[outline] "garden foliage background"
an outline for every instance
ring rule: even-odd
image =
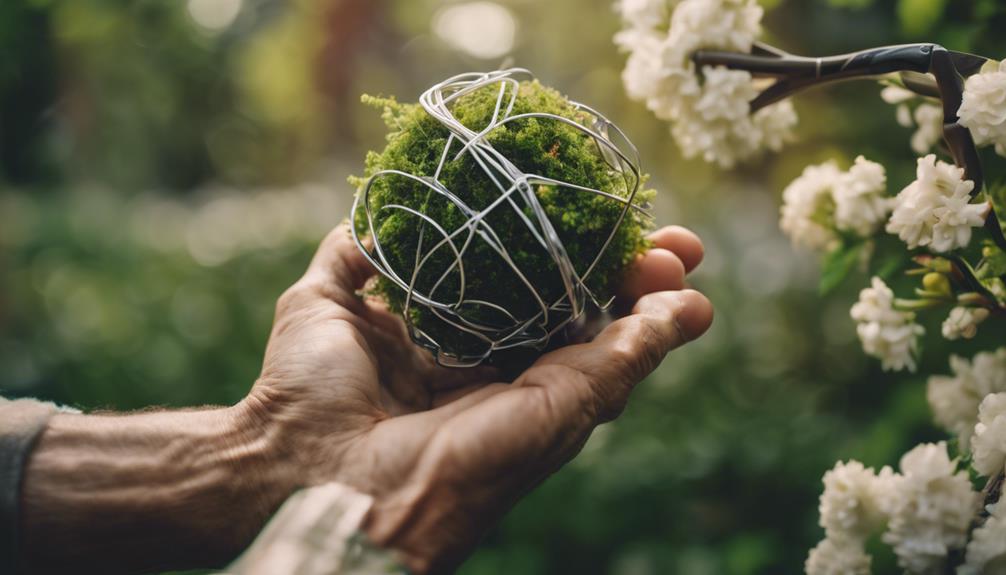
[[[347,214],[352,195],[346,176],[361,173],[364,151],[384,143],[381,119],[358,102],[362,92],[414,99],[430,83],[462,71],[491,69],[507,62],[530,68],[545,82],[609,115],[636,142],[656,189],[658,221],[688,225],[704,236],[709,256],[693,280],[717,305],[717,321],[707,337],[670,357],[638,390],[622,418],[597,430],[580,457],[521,503],[460,572],[466,575],[505,573],[722,574],[801,572],[806,553],[821,537],[816,511],[821,475],[839,459],[855,458],[870,466],[890,464],[917,442],[945,437],[931,425],[922,376],[884,373],[861,353],[847,310],[868,278],[856,274],[826,298],[819,295],[817,259],[794,251],[778,229],[778,192],[809,163],[864,154],[885,165],[895,191],[913,179],[915,156],[875,83],[841,85],[798,97],[800,142],[783,153],[729,173],[679,156],[663,123],[625,97],[619,75],[625,61],[611,41],[620,24],[608,0],[449,2],[430,0],[133,0],[8,0],[0,4],[0,316],[0,395],[42,397],[91,410],[231,403],[241,397],[256,377],[276,298],[302,272],[318,240]],[[1006,57],[1006,6],[994,0],[771,0],[765,20],[769,41],[795,53],[822,55],[899,42],[930,41],[996,58]],[[931,325],[920,371],[947,371],[945,356],[960,344],[939,339],[939,325]],[[976,348],[993,349],[1004,334],[984,328]],[[895,572],[893,557],[877,547],[876,572]]]

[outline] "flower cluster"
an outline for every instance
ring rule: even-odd
[[[928,573],[942,567],[949,550],[965,548],[967,530],[979,497],[972,489],[966,472],[957,470],[957,462],[948,457],[945,443],[919,445],[902,457],[899,474],[887,467],[877,473],[858,462],[839,463],[823,477],[825,488],[821,497],[820,522],[826,533],[825,539],[811,551],[805,566],[808,575],[822,575],[836,573],[869,573],[870,559],[863,548],[866,539],[886,527],[881,540],[892,547],[902,567],[912,573]]]
[[[857,323],[857,332],[866,353],[881,360],[884,369],[898,371],[906,368],[913,372],[916,368],[916,356],[918,345],[918,338],[924,334],[924,328],[915,322],[913,313],[894,309],[894,293],[881,278],[873,277],[871,287],[862,290],[858,301],[851,309],[850,315]]]
[[[840,462],[831,470],[825,473],[823,480],[825,488],[820,500],[819,510],[821,526],[825,529],[827,536],[836,539],[852,537],[861,540],[866,538],[882,524],[883,519],[875,492],[878,486],[876,474],[872,468],[865,468],[859,461],[851,461],[844,464]]]
[[[882,528],[887,519],[882,505],[888,498],[886,492],[895,474],[888,466],[882,469],[879,475],[871,468],[865,468],[858,460],[847,463],[838,462],[833,469],[826,472],[823,479],[824,487],[819,506],[820,524],[825,530],[826,537],[811,551],[805,564],[805,570],[808,575],[866,574],[870,573],[871,557],[865,553],[864,543],[867,538]]]
[[[674,0],[620,0],[616,6],[622,17],[623,21],[643,30],[647,30],[657,28],[666,21],[667,17],[668,2]]]
[[[704,67],[699,71],[690,57],[694,51],[704,49],[749,52],[754,41],[760,33],[763,10],[755,0],[684,0],[675,7],[668,21],[666,14],[667,2],[648,0],[624,0],[618,5],[626,27],[615,36],[615,42],[629,54],[622,76],[627,93],[634,99],[646,102],[647,107],[659,118],[672,121],[672,134],[686,157],[698,156],[727,168],[753,156],[764,148],[779,150],[790,137],[797,118],[791,103],[787,101],[772,105],[751,114],[750,102],[757,95],[750,73],[718,67]]]
[[[990,506],[988,519],[968,538],[968,530],[979,508],[981,495],[974,491],[966,471],[961,469],[958,461],[948,457],[946,443],[918,445],[902,457],[897,474],[887,466],[878,473],[856,461],[837,464],[823,476],[824,490],[820,499],[820,525],[825,529],[825,539],[809,553],[805,566],[807,575],[828,575],[840,573],[869,573],[871,558],[865,553],[864,542],[873,535],[882,531],[881,540],[892,548],[902,569],[913,574],[940,573],[947,571],[947,558],[955,552],[965,551],[965,563],[958,570],[958,575],[977,575],[981,573],[1002,573],[1006,563],[1006,515],[999,511],[1001,504]],[[928,397],[938,422],[959,435],[963,446],[972,445],[972,466],[980,473],[991,476],[1002,472],[1006,463],[1006,347],[992,353],[980,353],[970,362],[956,356],[950,360],[955,377],[932,377],[929,382]]]
[[[971,243],[973,228],[985,225],[992,204],[988,201],[972,203],[973,181],[964,179],[964,170],[930,154],[917,161],[916,179],[893,198],[886,194],[886,174],[883,166],[859,156],[850,170],[842,171],[834,161],[809,166],[784,189],[779,227],[796,246],[830,252],[857,246],[882,230],[898,236],[911,249],[924,247],[933,252],[944,253],[967,247]],[[875,279],[872,287],[862,292],[860,301],[852,311],[865,352],[882,360],[885,369],[915,369],[914,355],[922,328],[914,323],[912,314],[894,309],[894,295],[881,281]],[[971,301],[954,306],[942,326],[942,334],[949,340],[974,338],[980,324],[990,317],[990,310]],[[942,285],[920,291],[920,296],[929,299],[920,306],[952,304],[953,289],[946,275],[947,269],[929,274],[938,278]],[[932,129],[918,136],[928,150],[942,132],[941,110],[937,110]],[[885,98],[894,103],[913,94],[904,88],[888,87],[884,92]],[[871,241],[862,253],[863,262],[877,243]],[[994,293],[994,280],[989,280],[988,289]]]
[[[977,333],[977,327],[990,316],[989,309],[958,306],[952,309],[947,319],[943,322],[941,330],[944,337],[949,340],[964,339],[972,339]]]
[[[877,231],[886,219],[891,210],[891,201],[886,195],[886,171],[881,164],[867,160],[862,156],[858,156],[850,169],[839,177],[835,184],[833,191],[835,203],[835,225],[838,230],[850,232],[860,237],[868,237]]]
[[[945,442],[919,445],[904,455],[900,463],[901,474],[892,480],[882,504],[888,515],[888,527],[881,539],[893,548],[901,567],[912,573],[930,573],[942,568],[951,549],[964,549],[969,524],[977,509],[979,495],[974,492],[966,471],[957,471],[957,462],[948,458]]]
[[[950,361],[952,376],[940,375],[930,376],[927,385],[927,398],[936,422],[944,428],[958,437],[961,451],[967,453],[971,445],[971,438],[979,417],[979,406],[983,399],[992,394],[1006,392],[1006,348],[1002,348],[995,352],[982,352],[975,355],[971,361],[958,356],[951,356]]]
[[[994,145],[996,152],[1002,156],[1006,156],[1006,60],[999,62],[991,62],[978,74],[970,76],[965,82],[963,100],[958,112],[961,124],[970,129],[977,145]]]
[[[833,224],[835,205],[833,191],[835,183],[842,173],[834,162],[827,162],[822,164],[807,166],[799,177],[789,184],[783,192],[783,204],[781,209],[780,228],[792,241],[794,245],[817,250],[829,249],[837,240]]]
[[[780,227],[791,239],[795,245],[818,250],[832,249],[842,232],[863,238],[871,236],[881,227],[891,210],[891,199],[886,196],[886,173],[882,165],[859,156],[848,171],[841,171],[833,161],[809,166],[783,191],[783,205],[781,209]]]

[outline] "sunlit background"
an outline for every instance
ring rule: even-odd
[[[610,40],[620,24],[608,0],[493,1],[375,0],[5,0],[0,3],[0,325],[0,394],[51,399],[87,409],[218,404],[237,401],[255,380],[277,295],[301,273],[321,236],[346,216],[352,193],[346,176],[361,173],[365,149],[383,146],[383,126],[376,113],[358,103],[362,92],[414,100],[427,85],[456,73],[514,64],[532,69],[544,82],[608,114],[633,138],[660,194],[655,204],[659,222],[688,224],[704,237],[709,255],[693,282],[713,299],[718,315],[712,331],[686,353],[674,354],[641,386],[621,420],[598,429],[581,456],[519,505],[461,571],[464,575],[581,573],[618,575],[796,573],[821,533],[815,522],[821,475],[838,458],[856,457],[869,465],[896,463],[898,454],[920,440],[936,438],[918,377],[885,375],[861,354],[847,310],[864,278],[854,276],[836,294],[820,298],[816,260],[793,251],[777,229],[778,191],[809,162],[865,154],[888,165],[891,182],[907,182],[915,166],[906,133],[872,84],[845,85],[799,97],[800,143],[749,168],[727,173],[679,157],[665,126],[625,96],[619,79],[623,59]],[[817,56],[883,44],[925,40],[1001,58],[1006,56],[1006,7],[993,0],[792,0],[767,2],[767,39],[791,51]],[[931,339],[926,360],[941,365],[949,344]],[[877,572],[894,572],[893,560],[878,549]]]

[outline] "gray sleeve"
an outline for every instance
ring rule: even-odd
[[[19,506],[23,469],[35,441],[44,429],[50,417],[59,410],[54,404],[27,399],[10,401],[0,397],[0,573],[16,573],[18,553]]]

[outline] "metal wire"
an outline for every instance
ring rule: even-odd
[[[513,114],[521,78],[529,80],[534,76],[525,69],[515,68],[485,73],[464,73],[440,82],[421,94],[419,101],[426,112],[450,132],[433,176],[413,174],[397,170],[382,170],[372,175],[355,197],[351,213],[354,223],[362,212],[367,227],[363,235],[352,225],[355,243],[380,273],[406,293],[403,316],[413,341],[431,351],[439,364],[454,367],[478,366],[498,350],[517,348],[543,349],[552,337],[581,318],[588,302],[605,311],[613,300],[600,301],[585,284],[630,209],[649,215],[634,201],[640,185],[639,155],[635,147],[618,127],[592,108],[571,102],[587,121],[583,123],[554,114],[537,112]],[[511,123],[531,118],[563,123],[592,138],[605,162],[624,178],[627,196],[524,172],[488,142],[487,136]],[[418,235],[417,251],[410,270],[396,270],[387,256],[376,228],[370,196],[374,183],[384,178],[390,187],[400,177],[419,184],[456,207],[468,219],[458,228],[449,230],[419,209],[399,204],[385,204],[377,210],[396,210],[415,218]],[[604,244],[586,269],[578,271],[534,190],[542,185],[568,193],[590,193],[621,203],[622,209]],[[467,297],[464,257],[478,241],[484,242],[498,256],[501,269],[509,268],[535,301],[537,312],[524,318],[496,302]],[[549,254],[561,278],[565,293],[555,301],[547,301],[507,251],[507,241],[486,220],[493,210],[512,210],[524,223],[535,240]],[[439,178],[446,162],[459,160],[467,154],[499,191],[499,196],[483,209],[475,209],[466,204],[464,190],[449,190]],[[422,306],[446,323],[485,345],[479,354],[450,349],[412,323],[411,306]],[[468,128],[453,115],[452,106],[461,96],[495,85],[499,91],[490,123],[477,132]],[[454,260],[425,293],[415,286],[419,273],[435,253],[446,249]],[[477,319],[480,311],[491,310],[507,319],[507,325],[486,325]],[[457,275],[457,296],[447,301],[439,292],[450,275]],[[372,237],[373,248],[368,249],[362,238]]]

